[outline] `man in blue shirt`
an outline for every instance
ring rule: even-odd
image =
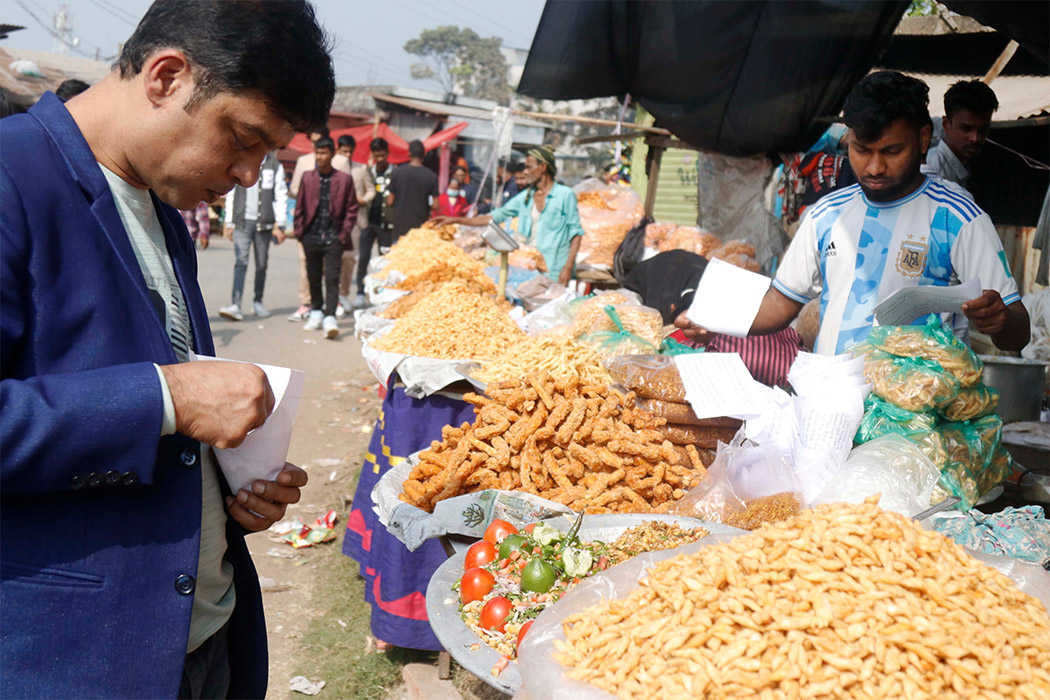
[[[530,149],[525,159],[524,190],[490,214],[472,217],[437,217],[438,223],[452,223],[470,226],[484,226],[491,222],[499,223],[514,217],[518,218],[518,233],[542,253],[547,267],[547,275],[564,285],[571,279],[583,232],[578,212],[576,196],[572,189],[555,181],[556,167],[553,152],[544,146]]]

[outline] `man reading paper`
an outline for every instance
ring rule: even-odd
[[[264,155],[289,143],[295,132],[325,122],[335,91],[329,47],[311,6],[302,0],[263,3],[244,0],[156,0],[127,41],[111,74],[65,104],[48,92],[28,113],[0,121],[0,463],[2,467],[0,626],[0,697],[264,697],[268,673],[265,626],[258,579],[244,540],[247,532],[266,530],[299,498],[307,473],[287,464],[273,480],[257,479],[233,494],[216,466],[211,447],[235,447],[270,414],[275,400],[262,369],[245,363],[187,362],[191,354],[214,355],[191,239],[176,207],[185,209],[257,180]]]
[[[957,335],[965,339],[968,325],[989,336],[1002,350],[1019,350],[1029,342],[1029,320],[990,217],[957,185],[921,174],[920,165],[931,136],[927,86],[921,81],[890,70],[869,74],[849,93],[844,108],[850,162],[859,184],[830,193],[808,209],[750,329],[752,335],[770,334],[789,325],[807,301],[820,297],[821,325],[815,348],[818,353],[837,354],[866,339],[874,322],[874,306],[900,288],[921,285],[950,285],[979,278],[984,288],[983,294],[962,304],[962,313],[949,319]],[[702,341],[711,335],[681,314],[675,322],[690,337]]]

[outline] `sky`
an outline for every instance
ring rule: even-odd
[[[486,0],[312,0],[321,22],[335,38],[334,60],[338,85],[393,84],[438,90],[437,82],[412,80],[409,69],[418,58],[403,51],[404,43],[426,29],[444,25],[467,26],[483,37],[499,36],[504,46],[529,49],[545,0],[516,0],[509,2]],[[26,29],[13,33],[0,44],[18,48],[51,51],[57,42],[33,16],[50,26],[54,15],[61,5],[67,6],[74,33],[79,38],[78,55],[109,57],[116,53],[118,44],[129,36],[135,25],[150,4],[150,0],[13,0],[0,11],[0,22],[25,25]]]

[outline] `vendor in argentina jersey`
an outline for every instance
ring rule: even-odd
[[[820,297],[821,326],[815,350],[824,354],[842,353],[866,338],[875,322],[875,305],[903,287],[923,285],[952,285],[979,279],[984,292],[961,306],[965,317],[950,319],[956,334],[965,340],[968,326],[988,335],[1001,350],[1019,350],[1029,342],[1029,320],[991,218],[957,185],[921,174],[920,163],[930,141],[931,128],[928,110],[928,87],[921,81],[890,70],[869,74],[849,93],[844,108],[850,163],[859,183],[828,194],[808,209],[750,329],[752,335],[768,334],[788,326],[808,300]],[[709,336],[706,330],[690,324],[682,314],[676,322],[689,336],[702,341]]]

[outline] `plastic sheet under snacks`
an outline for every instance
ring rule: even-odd
[[[650,567],[656,563],[680,554],[692,554],[705,547],[729,541],[737,535],[723,535],[711,526],[711,534],[702,540],[671,550],[643,554],[582,582],[539,616],[524,639],[519,651],[519,664],[523,671],[525,695],[531,700],[616,700],[614,696],[593,686],[569,678],[563,673],[563,668],[553,657],[555,639],[565,640],[561,623],[568,617],[603,600],[624,598],[637,588],[639,580]],[[1008,558],[969,552],[980,561],[995,568],[1014,581],[1022,591],[1038,599],[1050,611],[1050,577],[1041,567]]]
[[[382,476],[372,492],[374,510],[385,527],[412,552],[427,540],[447,534],[456,534],[480,538],[493,518],[500,518],[519,526],[564,513],[572,513],[571,509],[559,503],[521,492],[490,489],[442,500],[436,505],[433,513],[429,513],[398,499],[403,484],[418,461],[418,455],[412,455],[406,462],[394,468]]]
[[[415,357],[376,349],[365,341],[362,345],[362,355],[373,375],[381,384],[387,385],[395,371],[405,386],[406,393],[413,398],[422,398],[436,393],[457,382],[465,380],[458,369],[465,361]]]
[[[451,586],[463,576],[466,551],[456,554],[440,566],[431,579],[426,592],[427,615],[436,637],[460,665],[490,685],[505,693],[513,694],[522,688],[522,678],[517,662],[512,661],[499,675],[493,675],[490,670],[503,659],[500,653],[485,644],[463,621],[459,611],[459,598]],[[627,529],[651,521],[669,522],[687,529],[702,527],[711,532],[739,532],[720,524],[673,516],[649,514],[601,514],[585,516],[579,533],[581,540],[611,542],[621,536]],[[573,525],[570,519],[559,517],[544,522],[566,533]]]

